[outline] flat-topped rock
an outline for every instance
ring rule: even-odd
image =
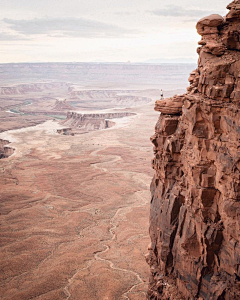
[[[201,35],[209,34],[213,33],[218,32],[218,28],[216,28],[224,23],[224,21],[223,17],[217,14],[212,14],[199,20],[196,26],[197,30],[197,32]]]
[[[157,100],[155,103],[155,108],[153,108],[157,111],[159,111],[164,114],[173,115],[180,114],[182,111],[182,107],[184,99],[184,96],[173,96],[175,97],[165,99]]]

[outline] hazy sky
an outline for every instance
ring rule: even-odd
[[[166,1],[158,0],[0,0],[1,7],[0,14],[1,29],[0,34],[0,62],[42,62],[53,61],[64,62],[75,61],[82,62],[86,61],[133,62],[140,62],[152,59],[197,58],[196,52],[197,42],[201,39],[196,32],[195,25],[199,19],[212,13],[227,14],[226,6],[231,0],[170,0]]]

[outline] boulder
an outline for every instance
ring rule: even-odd
[[[165,99],[157,100],[155,104],[155,109],[156,111],[160,111],[162,114],[166,114],[173,115],[180,114],[182,111],[182,107],[184,99],[184,96],[173,96],[175,97]]]

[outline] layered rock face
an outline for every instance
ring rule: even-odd
[[[44,91],[45,90],[50,90],[56,88],[63,89],[67,89],[69,88],[69,84],[62,82],[55,82],[51,83],[41,83],[25,84],[21,84],[13,86],[0,87],[0,95],[20,95],[24,94],[37,92],[40,93]]]
[[[148,299],[210,299],[214,300],[229,299],[240,299],[240,150],[240,5],[240,0],[235,0],[227,7],[230,11],[225,18],[215,14],[202,19],[197,24],[198,33],[202,36],[198,50],[199,56],[198,68],[189,76],[190,86],[186,94],[169,99],[157,100],[155,110],[162,112],[155,129],[155,134],[152,138],[155,156],[153,160],[153,166],[155,173],[151,187],[152,196],[150,218],[150,230],[151,242],[147,259],[151,267],[151,275],[148,295]]]
[[[136,113],[124,112],[118,112],[92,113],[84,113],[84,114],[76,112],[69,112],[68,111],[66,120],[65,120],[60,123],[71,128],[79,130],[88,130],[86,131],[99,130],[109,128],[115,125],[116,124],[112,121],[108,120],[109,119],[121,118],[125,117],[134,116],[135,114]]]
[[[10,142],[9,141],[0,139],[0,159],[6,158],[10,156],[14,153],[14,149],[10,147],[5,146],[8,145]]]

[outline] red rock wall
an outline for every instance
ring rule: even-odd
[[[186,94],[168,99],[157,101],[155,109],[161,112],[152,141],[154,145],[154,153],[153,166],[155,173],[151,186],[152,196],[150,218],[150,231],[151,243],[147,260],[151,268],[151,275],[148,295],[148,299],[210,299],[214,300],[229,299],[240,299],[240,161],[240,7],[240,0],[235,0],[228,6],[229,14],[224,18],[218,15],[214,15],[201,19],[197,25],[197,31],[203,36],[198,49],[199,57],[198,68],[189,76],[190,86]]]

